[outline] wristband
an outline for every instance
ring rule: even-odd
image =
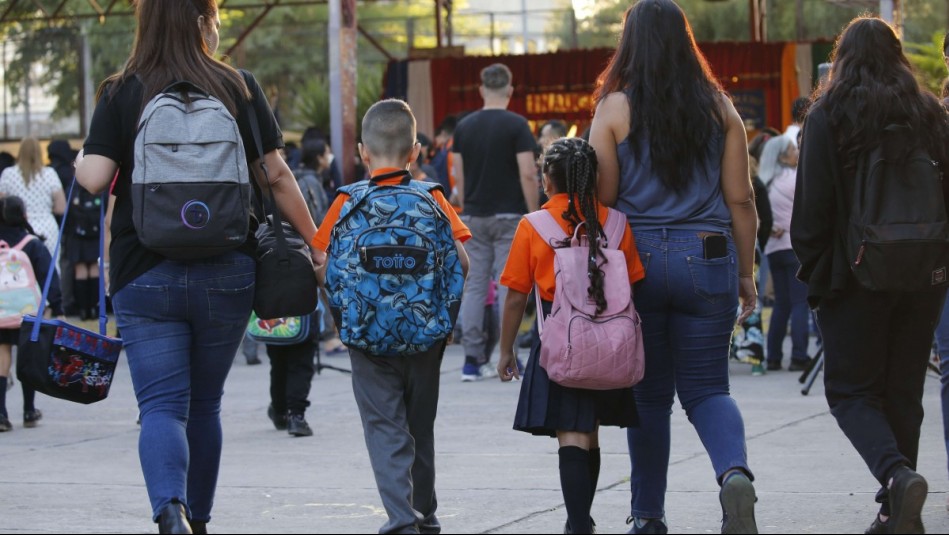
[[[754,275],[752,274],[743,274],[739,273],[739,278],[754,278]]]

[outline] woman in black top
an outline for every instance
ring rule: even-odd
[[[118,171],[112,191],[116,198],[111,227],[111,290],[118,325],[122,334],[141,416],[140,458],[155,520],[164,533],[202,533],[210,517],[221,454],[220,406],[224,382],[247,324],[254,296],[255,260],[254,223],[250,227],[246,241],[230,252],[194,261],[173,261],[143,247],[132,221],[131,183],[137,122],[146,102],[174,81],[188,80],[222,101],[237,123],[248,163],[259,185],[267,186],[259,163],[266,163],[275,199],[286,219],[304,239],[314,236],[317,231],[295,179],[277,150],[284,146],[281,133],[259,85],[250,73],[240,72],[213,58],[219,42],[220,20],[215,0],[138,0],[136,14],[138,24],[134,47],[124,69],[107,79],[100,88],[97,105],[83,153],[77,158],[77,177],[81,185],[94,194],[107,189]],[[264,155],[257,152],[248,113],[254,113],[259,124]],[[322,253],[313,253],[315,261],[322,261]]]
[[[833,416],[882,486],[876,500],[883,505],[868,533],[924,533],[920,514],[927,492],[927,481],[915,472],[923,412],[921,400],[935,324],[945,298],[945,288],[922,292],[872,291],[860,285],[853,273],[845,242],[854,189],[858,176],[857,169],[875,147],[925,147],[946,174],[948,160],[949,128],[946,113],[934,96],[920,89],[894,29],[878,18],[860,17],[851,22],[836,44],[830,81],[819,89],[804,128],[791,226],[792,246],[801,264],[799,278],[808,284],[808,301],[815,310],[824,342],[826,395]],[[884,126],[897,123],[908,126],[903,136],[884,139]]]

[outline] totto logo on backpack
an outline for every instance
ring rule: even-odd
[[[350,195],[333,230],[326,277],[331,306],[343,344],[372,355],[397,356],[424,352],[451,335],[465,282],[449,219],[431,195],[437,184],[416,181],[406,172],[397,172],[341,188],[340,192]],[[380,186],[375,182],[396,176],[404,176],[400,185]]]
[[[168,258],[183,260],[213,256],[233,249],[244,243],[248,232],[251,197],[251,188],[245,153],[237,122],[222,102],[189,82],[178,82],[169,86],[149,101],[141,116],[135,141],[132,186],[133,221],[139,239],[144,246]],[[182,96],[181,89],[186,90],[187,99]]]
[[[626,215],[610,208],[608,218],[603,228],[607,246],[600,248],[604,258],[599,267],[603,272],[603,292],[607,300],[607,308],[597,316],[595,302],[589,297],[588,246],[580,242],[579,233],[584,223],[579,224],[569,247],[554,247],[569,238],[548,210],[542,210],[528,214],[526,218],[542,239],[555,248],[555,295],[550,314],[546,319],[540,311],[539,325],[541,346],[540,363],[552,381],[566,387],[596,390],[607,390],[632,387],[642,379],[644,372],[644,350],[640,318],[634,308],[625,255],[618,248],[628,224]],[[537,288],[537,311],[543,310]]]
[[[924,148],[910,146],[903,140],[914,139],[907,125],[889,125],[886,129],[880,146],[870,151],[857,170],[846,240],[847,251],[853,273],[863,287],[878,291],[919,291],[944,287],[949,280],[949,221],[944,200],[943,178],[938,165]]]
[[[35,315],[39,307],[42,297],[42,292],[36,280],[31,261],[23,249],[35,237],[28,235],[12,248],[4,241],[0,239],[0,329],[15,329],[20,327],[24,315],[29,314]]]

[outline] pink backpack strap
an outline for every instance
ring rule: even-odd
[[[608,244],[608,248],[613,249],[618,249],[621,243],[626,230],[629,225],[628,220],[625,214],[615,209],[608,208],[608,216],[603,228]]]
[[[541,238],[549,245],[553,248],[553,242],[561,241],[569,237],[560,226],[553,215],[548,210],[542,209],[526,215],[525,217]],[[536,284],[534,290],[537,310],[538,326],[539,333],[543,333],[544,317],[542,302],[540,295],[539,289]]]
[[[15,249],[19,251],[22,251],[25,246],[33,239],[34,239],[34,236],[27,234],[18,244],[13,247],[13,249]]]
[[[527,220],[544,241],[553,247],[553,242],[557,241],[561,241],[569,237],[560,226],[553,215],[547,210],[543,209],[531,213],[524,216]]]

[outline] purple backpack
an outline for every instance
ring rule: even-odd
[[[555,249],[555,266],[556,287],[551,314],[545,320],[538,291],[535,287],[538,304],[541,347],[540,362],[551,380],[565,387],[599,390],[630,388],[642,379],[644,371],[644,353],[640,319],[634,307],[625,254],[617,249],[628,226],[627,217],[612,208],[603,229],[606,239],[601,251],[606,260],[599,265],[604,274],[604,291],[608,306],[601,314],[596,315],[596,303],[587,295],[590,282],[587,270],[588,247],[579,234],[581,223],[576,230],[569,248],[555,246],[568,237],[550,212],[542,210],[526,215],[527,220],[544,240]]]

